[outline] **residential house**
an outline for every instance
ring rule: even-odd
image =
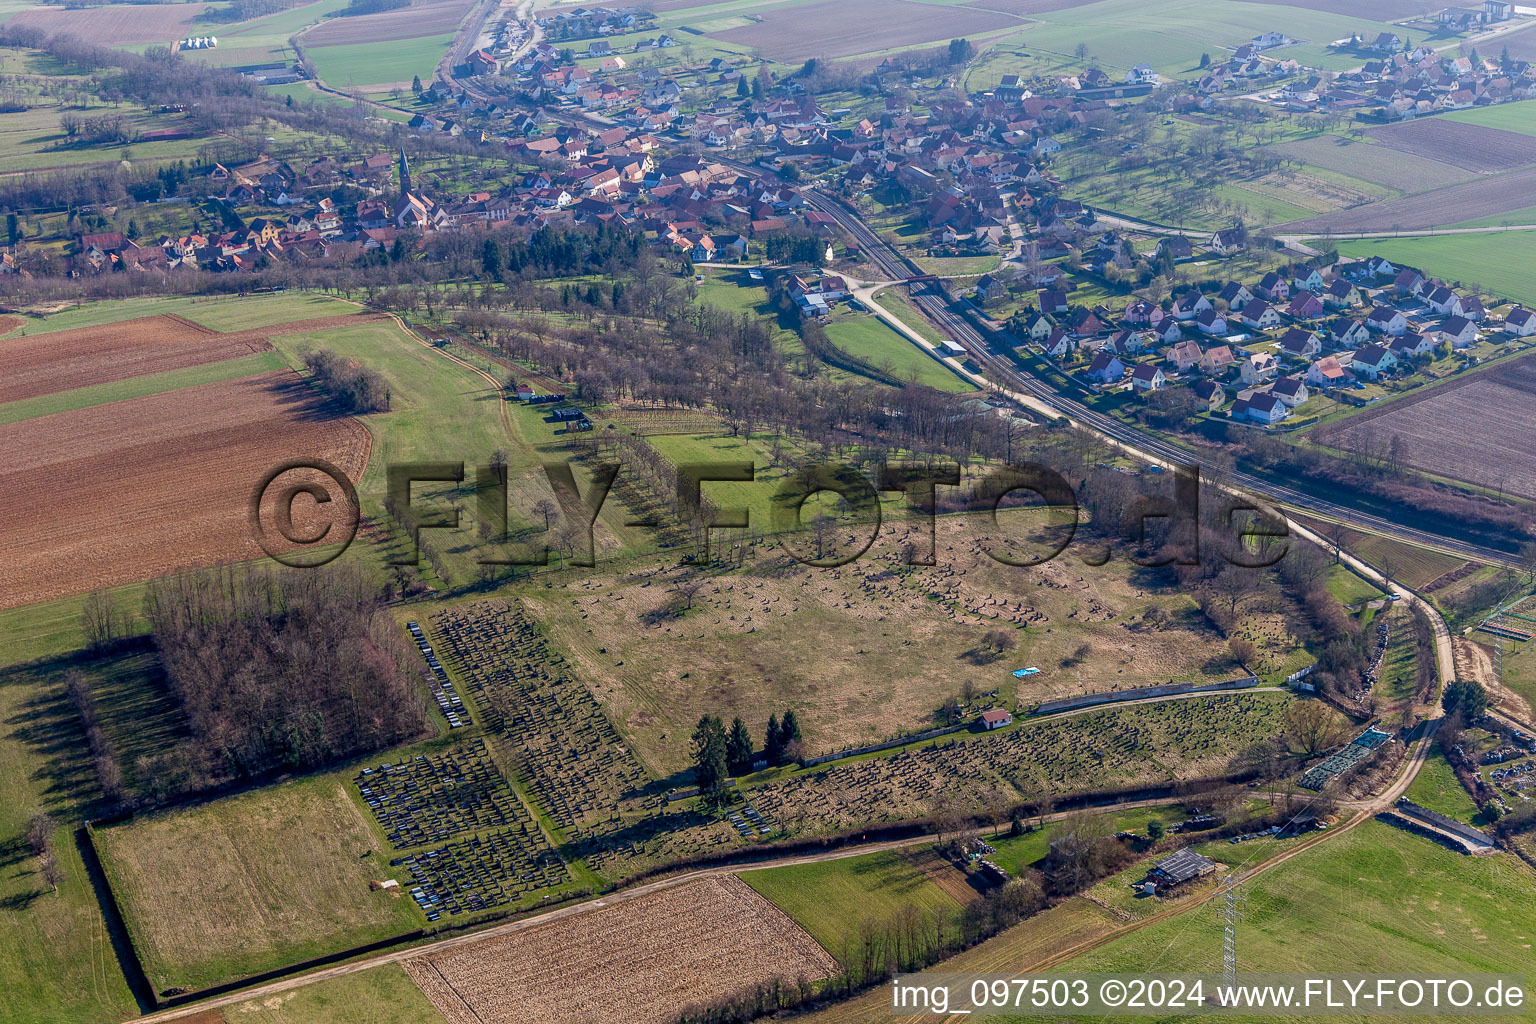
[[[1404,268],[1394,277],[1393,287],[1400,295],[1421,295],[1426,287],[1427,281],[1423,274],[1413,268]]]
[[[1437,333],[1442,339],[1450,341],[1455,349],[1462,349],[1470,346],[1478,342],[1478,332],[1475,324],[1461,316],[1451,316],[1444,319],[1439,326]]]
[[[1386,334],[1392,336],[1398,336],[1406,332],[1408,324],[1405,315],[1398,309],[1378,305],[1367,315],[1366,326],[1373,332]]]
[[[1225,302],[1229,309],[1240,309],[1252,301],[1255,296],[1245,284],[1235,281],[1228,281],[1217,297]]]
[[[1290,285],[1282,275],[1272,271],[1264,275],[1254,289],[1257,295],[1274,303],[1286,301],[1290,296]]]
[[[1029,310],[1022,315],[1022,324],[1024,333],[1032,340],[1038,342],[1043,342],[1055,327],[1051,320],[1036,310]]]
[[[1180,234],[1173,236],[1166,236],[1159,241],[1156,248],[1156,256],[1160,259],[1167,258],[1171,253],[1171,257],[1176,263],[1192,259],[1194,254],[1193,247],[1188,239]]]
[[[1412,332],[1408,332],[1403,335],[1394,339],[1388,347],[1393,354],[1402,362],[1434,352],[1437,342],[1433,336]]]
[[[1167,315],[1159,305],[1143,300],[1137,300],[1127,307],[1122,315],[1122,319],[1126,324],[1138,326],[1157,326]]]
[[[1300,378],[1289,376],[1283,376],[1276,379],[1270,390],[1272,394],[1287,406],[1293,408],[1302,404],[1308,400],[1309,395],[1306,383]]]
[[[1202,311],[1196,318],[1196,326],[1200,332],[1209,336],[1225,336],[1228,332],[1228,325],[1225,317],[1214,309]]]
[[[1233,419],[1242,418],[1267,425],[1282,421],[1290,415],[1290,409],[1276,396],[1268,392],[1257,392],[1245,399],[1239,398],[1233,405],[1230,414]]]
[[[1433,289],[1425,296],[1425,302],[1434,312],[1444,315],[1450,315],[1461,316],[1464,312],[1461,297],[1453,290],[1448,287],[1441,286]]]
[[[1303,290],[1296,293],[1286,309],[1286,315],[1294,320],[1311,320],[1321,317],[1325,311],[1323,303],[1316,294],[1310,291]]]
[[[1364,43],[1361,48],[1371,52],[1386,54],[1393,54],[1401,51],[1404,47],[1402,39],[1394,33],[1386,32],[1379,34],[1376,38],[1368,43]]]
[[[1360,291],[1358,287],[1344,278],[1340,277],[1331,282],[1325,289],[1322,296],[1324,303],[1328,306],[1334,308],[1349,308],[1359,305],[1361,301]]]
[[[1166,358],[1181,373],[1187,372],[1191,367],[1198,365],[1204,354],[1197,341],[1190,340],[1178,342],[1169,349]]]
[[[1065,313],[1069,307],[1066,291],[1047,289],[1038,292],[1039,308],[1042,313],[1053,314]]]
[[[1228,345],[1218,345],[1207,350],[1201,360],[1200,367],[1202,371],[1212,376],[1218,376],[1226,372],[1236,359],[1233,349]]]
[[[1352,349],[1369,343],[1372,333],[1361,321],[1348,317],[1337,317],[1329,322],[1324,329],[1333,342],[1335,347]]]
[[[1042,344],[1044,352],[1053,358],[1062,359],[1069,357],[1075,350],[1076,345],[1074,339],[1065,332],[1054,328]]]
[[[1302,265],[1298,265],[1290,269],[1291,281],[1294,290],[1305,290],[1320,293],[1326,288],[1326,280],[1319,269]]]
[[[1087,370],[1087,376],[1091,379],[1104,384],[1112,383],[1120,380],[1125,374],[1127,367],[1116,354],[1107,350],[1099,352],[1094,358]]]
[[[1242,322],[1255,329],[1262,330],[1278,327],[1281,322],[1279,315],[1268,303],[1256,298],[1242,308],[1240,315]]]
[[[1182,338],[1182,331],[1181,326],[1177,318],[1173,316],[1168,316],[1158,325],[1151,329],[1154,336],[1163,343],[1171,344]]]
[[[1310,368],[1306,378],[1309,383],[1325,389],[1331,389],[1343,386],[1351,382],[1353,378],[1343,367],[1338,357],[1330,355],[1315,361]]]
[[[1505,315],[1505,332],[1518,337],[1528,337],[1536,333],[1536,312],[1521,306],[1515,306]]]
[[[1316,333],[1293,326],[1281,338],[1279,343],[1280,351],[1288,357],[1311,360],[1321,351],[1321,341]]]
[[[1135,366],[1132,372],[1131,378],[1133,389],[1139,392],[1148,392],[1158,390],[1166,385],[1166,377],[1161,368],[1154,363],[1140,363]]]
[[[1204,295],[1194,290],[1190,290],[1183,295],[1176,297],[1173,301],[1171,309],[1172,316],[1177,320],[1187,322],[1195,319],[1200,313],[1214,308]]]
[[[1192,393],[1203,402],[1207,409],[1214,410],[1226,402],[1226,394],[1223,388],[1213,380],[1207,379],[1196,382],[1191,389]]]
[[[1357,376],[1362,376],[1374,381],[1382,374],[1390,371],[1398,362],[1397,357],[1388,349],[1382,345],[1372,344],[1359,349],[1354,352],[1351,369]]]
[[[1260,353],[1249,353],[1245,359],[1240,360],[1240,377],[1243,382],[1251,386],[1257,385],[1277,376],[1279,367],[1273,355],[1266,352]]]
[[[1216,255],[1223,256],[1231,255],[1241,251],[1246,247],[1246,230],[1242,228],[1233,228],[1215,232],[1207,244],[1207,248]]]

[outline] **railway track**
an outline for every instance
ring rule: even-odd
[[[1018,368],[1010,358],[997,352],[990,340],[996,333],[958,311],[936,281],[912,284],[912,300],[942,332],[962,347],[1001,386],[1023,394],[1063,416],[1106,437],[1134,453],[1149,456],[1159,463],[1186,465],[1200,462],[1197,454],[1092,409],[1062,393],[1047,382]],[[1490,547],[1421,530],[1243,472],[1228,473],[1233,484],[1272,503],[1374,533],[1488,563],[1512,566],[1516,564],[1511,554]],[[807,189],[803,194],[810,205],[832,217],[843,229],[861,243],[870,259],[893,281],[902,281],[924,272],[875,233],[841,200]]]

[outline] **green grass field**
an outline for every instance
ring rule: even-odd
[[[872,315],[855,315],[851,317],[836,320],[826,328],[828,339],[841,350],[899,378],[942,390],[958,392],[975,390],[973,386],[961,378],[880,319]]]
[[[227,1024],[398,1024],[442,1024],[444,1018],[397,964],[388,964],[361,972],[351,973],[313,983],[266,998],[242,1001],[220,1010]]]
[[[1526,100],[1477,108],[1454,111],[1438,116],[1444,120],[1515,132],[1521,134],[1536,136],[1536,101]]]
[[[288,41],[294,34],[348,5],[349,0],[320,0],[246,22],[209,27],[219,41],[219,47],[207,50],[183,51],[184,57],[220,66],[251,64],[294,58],[294,52]]]
[[[1405,795],[1415,803],[1451,818],[1469,823],[1482,824],[1480,810],[1456,777],[1450,763],[1437,751],[1429,756]]]
[[[382,42],[346,44],[305,48],[305,53],[313,62],[321,79],[333,88],[343,89],[400,82],[409,83],[415,74],[427,80],[452,43],[454,33],[443,34]]]
[[[326,295],[300,292],[287,292],[251,296],[153,297],[81,304],[40,318],[28,317],[23,325],[5,337],[28,335],[95,326],[155,315],[176,314],[219,332],[235,332],[301,320],[352,314],[362,311],[360,305]]]
[[[1202,51],[1220,61],[1220,47],[1241,45],[1261,32],[1278,27],[1302,44],[1272,52],[1275,57],[1293,57],[1305,65],[1337,70],[1359,65],[1359,56],[1329,53],[1325,44],[1357,32],[1369,38],[1393,27],[1376,21],[1296,7],[1277,8],[1268,4],[1223,3],[1218,0],[1179,0],[1151,5],[1132,0],[1106,0],[1061,10],[1029,13],[1036,22],[1003,43],[1023,45],[1029,51],[1048,51],[1051,56],[1072,55],[1080,42],[1087,45],[1090,61],[1117,71],[1145,61],[1165,76],[1196,74]]]
[[[272,786],[186,809],[140,817],[126,824],[97,830],[97,845],[147,975],[157,991],[176,986],[193,990],[409,931],[424,923],[415,903],[399,891],[370,891],[368,882],[396,875],[366,815],[338,776],[327,774]]]
[[[813,864],[739,873],[742,880],[783,910],[834,956],[842,957],[857,941],[860,930],[866,923],[883,924],[908,906],[926,914],[943,915],[958,914],[962,904],[934,882],[915,860],[913,852],[889,851]]]
[[[1359,257],[1380,255],[1390,260],[1419,267],[1426,273],[1468,286],[1474,283],[1504,298],[1536,304],[1536,286],[1525,269],[1536,256],[1536,232],[1494,232],[1484,233],[1344,241],[1336,244],[1341,255]]]
[[[1342,566],[1331,566],[1327,583],[1329,591],[1345,606],[1352,606],[1368,600],[1373,600],[1382,596],[1380,589],[1368,583],[1360,577]]]
[[[52,665],[34,670],[0,669],[0,779],[0,842],[8,852],[0,879],[0,1018],[7,1021],[62,1022],[121,1020],[136,1014],[137,1005],[118,962],[105,918],[73,835],[98,795],[76,715],[62,692],[63,665]],[[21,843],[29,817],[45,811],[59,824],[53,843],[64,876],[57,894],[45,887],[37,864]]]
[[[1247,905],[1239,942],[1239,971],[1389,974],[1411,971],[1429,978],[1459,973],[1528,973],[1536,966],[1528,931],[1536,906],[1536,874],[1510,854],[1471,859],[1384,824],[1367,821],[1348,833],[1326,841],[1246,883]],[[1210,904],[1152,924],[1062,965],[1063,973],[1119,972],[1156,973],[1195,972],[1220,973],[1222,925],[1218,902]]]

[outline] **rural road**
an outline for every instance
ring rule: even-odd
[[[745,871],[806,865],[931,844],[935,841],[931,833],[903,839],[853,845],[818,853],[789,856],[699,869],[618,891],[604,897],[568,905],[545,913],[430,943],[407,947],[253,987],[230,994],[129,1019],[125,1024],[163,1024],[219,1008],[251,1001],[257,1003],[272,996],[317,982],[429,955],[436,955],[486,940],[507,936],[537,927],[627,903],[642,896],[682,886],[698,880]],[[1095,809],[1135,810],[1180,802],[1184,797],[1172,796],[1101,805]],[[1045,815],[1046,822],[1063,821],[1083,812],[1077,809]],[[985,827],[967,830],[966,835],[984,835],[997,832],[995,828]]]

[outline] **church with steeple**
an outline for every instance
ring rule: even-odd
[[[399,153],[398,169],[400,184],[400,194],[392,209],[392,217],[396,227],[404,230],[431,231],[448,225],[448,218],[441,206],[425,195],[414,190],[408,158],[402,144]]]

